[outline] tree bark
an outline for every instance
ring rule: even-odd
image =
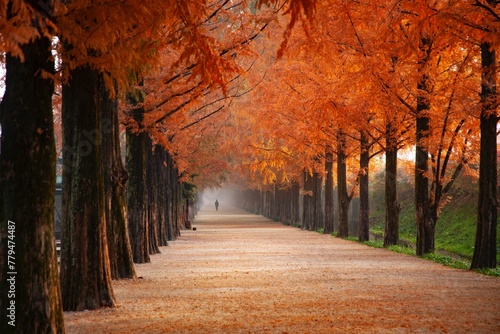
[[[360,137],[360,170],[359,174],[360,206],[359,216],[358,235],[358,240],[362,242],[369,240],[369,162],[370,158],[369,145],[368,139],[365,133],[361,130]]]
[[[386,147],[385,154],[386,158],[385,169],[385,220],[384,243],[384,247],[387,247],[391,245],[397,245],[399,241],[399,221],[400,205],[397,198],[397,154],[398,150],[393,135],[394,130],[392,121],[388,121],[386,124]]]
[[[291,219],[292,224],[296,224],[300,222],[300,206],[299,202],[300,196],[300,187],[299,183],[295,182],[294,182],[292,186],[292,221]]]
[[[112,308],[115,304],[111,281],[110,266],[106,233],[106,221],[104,175],[102,153],[102,113],[100,101],[100,84],[101,74],[85,65],[72,71],[70,80],[63,88],[62,118],[63,122],[63,177],[62,206],[63,204],[61,255],[61,285],[64,310],[78,311],[106,306]]]
[[[430,108],[429,93],[429,78],[425,71],[428,65],[432,44],[431,39],[422,36],[421,40],[420,49],[424,55],[423,59],[420,62],[420,80],[417,86],[418,91],[417,100],[416,129],[416,147],[415,170],[415,202],[417,233],[416,248],[416,254],[421,255],[434,252],[434,239],[435,223],[431,218],[429,202],[429,181],[426,174],[428,171],[428,150],[426,146],[429,135],[429,112]]]
[[[324,219],[322,216],[322,207],[321,203],[322,191],[322,178],[318,172],[314,172],[313,175],[313,215],[311,227],[311,230],[316,231],[319,229],[324,227],[323,223]]]
[[[348,212],[349,208],[350,200],[349,196],[347,192],[347,170],[346,161],[347,157],[345,151],[345,139],[343,134],[339,133],[338,139],[337,160],[337,176],[338,192],[339,214],[339,222],[338,237],[345,238],[349,237]]]
[[[279,221],[280,210],[281,194],[279,187],[276,183],[273,184],[272,199],[273,199],[271,207],[271,218]]]
[[[169,240],[176,240],[180,236],[180,232],[182,223],[182,215],[181,208],[182,202],[180,184],[179,179],[178,170],[175,166],[171,156],[167,151],[167,166],[169,173],[169,184],[167,192],[167,196],[169,197],[169,215],[170,219],[169,226]]]
[[[172,170],[173,168],[172,163],[172,159],[169,153],[167,151],[166,154],[167,178],[165,186],[166,192],[165,196],[167,200],[166,204],[167,216],[166,215],[167,221],[167,240],[170,241],[175,240],[174,223],[174,215],[173,210],[174,202],[173,198],[174,196],[173,192],[174,192],[172,184],[173,184]]]
[[[326,151],[325,167],[326,171],[325,188],[325,213],[324,234],[330,234],[334,232],[334,210],[335,212],[334,203],[334,192],[333,169],[333,154],[330,146]]]
[[[480,145],[479,195],[475,244],[472,262],[471,269],[486,268],[496,268],[496,250],[498,206],[497,191],[497,151],[496,132],[498,120],[496,109],[498,102],[498,97],[496,89],[496,68],[495,51],[491,49],[491,43],[484,43],[481,45],[482,65],[482,71],[481,99],[482,107],[480,121],[481,138]]]
[[[146,188],[147,158],[146,142],[148,134],[144,132],[133,134],[127,128],[127,156],[126,161],[129,174],[129,179],[127,185],[127,214],[130,240],[134,263],[150,263],[149,251],[148,212],[147,204],[148,202],[148,194]]]
[[[148,235],[149,247],[149,252],[151,255],[160,253],[157,221],[157,217],[159,205],[158,206],[160,200],[157,195],[158,195],[157,188],[162,186],[158,182],[158,172],[162,164],[161,155],[154,151],[153,150],[153,144],[151,139],[148,135],[146,138],[147,162],[146,183],[148,186],[146,190],[148,193],[148,201],[147,205],[148,211],[147,216],[149,237]]]
[[[160,145],[155,145],[155,152],[158,156],[157,157],[161,163],[158,167],[157,174],[156,186],[157,206],[157,214],[158,238],[159,246],[168,246],[168,217],[167,204],[168,200],[166,195],[167,179],[168,172],[166,166],[166,152],[164,148]]]
[[[52,81],[40,77],[40,69],[51,73],[55,72],[50,49],[51,41],[47,38],[38,38],[22,46],[25,62],[6,54],[6,89],[0,107],[0,123],[2,128],[0,162],[0,275],[2,290],[0,301],[0,333],[64,333],[63,313],[55,243],[54,222],[55,162],[56,158],[52,110],[52,97],[54,86]]]
[[[132,278],[136,277],[131,248],[128,230],[128,225],[126,207],[126,197],[125,186],[128,178],[128,174],[123,165],[121,157],[119,121],[118,116],[118,103],[116,99],[110,98],[103,81],[101,80],[101,102],[103,115],[102,124],[105,197],[106,224],[108,247],[110,261],[111,275],[112,279]]]
[[[290,186],[291,185],[287,185],[287,188],[282,190],[281,210],[282,223],[283,222],[289,224],[290,224],[291,218],[292,216],[291,211],[292,209],[291,204],[291,200],[292,190]]]
[[[303,208],[302,229],[311,230],[312,225],[313,209],[313,199],[312,195],[313,191],[313,187],[312,176],[305,170],[303,174],[304,176],[304,185]]]

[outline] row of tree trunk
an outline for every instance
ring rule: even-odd
[[[63,120],[63,173],[61,262],[58,268],[54,229],[54,203],[56,159],[52,108],[53,82],[40,76],[40,68],[49,73],[54,71],[49,39],[39,38],[23,46],[25,61],[6,55],[6,92],[1,104],[2,141],[0,159],[1,283],[11,282],[12,290],[2,289],[0,313],[2,317],[0,333],[64,332],[63,310],[80,310],[115,306],[111,279],[135,278],[134,263],[148,262],[150,254],[159,253],[159,247],[178,237],[187,219],[189,202],[182,199],[182,184],[171,156],[163,147],[154,144],[145,132],[127,133],[127,170],[123,165],[120,146],[117,100],[111,98],[101,73],[87,66],[74,69],[68,83],[63,86],[62,116]]]
[[[325,153],[325,183],[320,173],[303,171],[302,190],[297,182],[289,186],[275,187],[271,191],[247,190],[242,194],[241,207],[245,209],[288,224],[299,224],[306,230],[322,230],[329,234],[334,232],[335,211],[334,198],[333,169],[334,154],[331,146],[327,146]],[[482,49],[483,61],[483,69],[481,129],[481,151],[479,199],[477,228],[475,250],[471,268],[496,267],[496,228],[497,224],[496,165],[496,125],[499,119],[494,110],[497,104],[495,73],[495,52],[491,50],[491,46],[483,45]],[[427,112],[430,108],[429,101],[424,97],[429,78],[423,73],[418,88],[423,94],[417,98],[415,184],[415,204],[417,235],[417,256],[434,252],[435,227],[438,216],[438,207],[442,197],[446,195],[463,166],[458,164],[450,181],[442,186],[440,179],[433,181],[432,190],[429,186],[429,153],[423,143],[428,135],[429,121]],[[384,242],[385,247],[399,243],[399,216],[401,209],[397,194],[398,143],[393,119],[386,122],[385,150],[385,219]],[[338,236],[344,238],[349,236],[349,207],[355,193],[352,188],[349,193],[347,185],[347,172],[344,134],[339,131],[337,135],[337,162]],[[370,146],[367,136],[361,133],[360,140],[360,163],[357,181],[360,203],[358,231],[358,241],[367,241],[369,237],[369,162],[372,157],[369,153]],[[444,161],[440,170],[434,171],[436,175],[444,175],[448,161]],[[300,194],[302,194],[302,215],[299,222],[298,215]],[[426,51],[426,40],[422,40],[422,49]],[[424,58],[421,67],[427,66]],[[322,200],[324,201],[324,217],[322,209]],[[321,198],[324,184],[324,200]],[[434,195],[430,202],[430,193]],[[453,148],[450,143],[448,150]]]
[[[476,238],[471,268],[495,268],[497,247],[496,243],[498,210],[497,183],[497,152],[498,96],[496,79],[497,67],[495,51],[491,43],[486,42],[481,44],[481,67],[482,71],[480,131],[481,135],[479,186],[479,197],[477,213]],[[415,215],[417,231],[416,254],[421,255],[434,252],[435,230],[440,203],[467,161],[463,155],[447,185],[443,180],[448,163],[447,158],[433,170],[434,174],[431,186],[429,185],[430,155],[426,146],[430,125],[429,111],[431,107],[428,97],[430,81],[427,69],[433,42],[428,37],[422,36],[419,46],[422,56],[419,62],[419,74],[418,91],[415,120],[416,153],[415,158]],[[325,213],[324,217],[320,217],[321,193],[321,178],[319,173],[304,172],[302,185],[303,189],[303,198],[302,227],[308,230],[323,228],[325,234],[334,232],[333,155],[333,147],[327,146],[325,153],[325,196],[324,201]],[[385,203],[386,209],[384,239],[384,247],[399,243],[399,214],[401,209],[397,196],[397,159],[398,147],[396,129],[393,119],[387,119],[384,150],[386,155],[385,176]],[[348,209],[355,192],[348,192],[347,183],[345,136],[340,129],[337,134],[337,142],[338,236],[343,238],[349,236]],[[360,202],[358,238],[361,242],[369,239],[369,214],[368,175],[370,155],[370,145],[367,135],[361,131],[360,136],[360,162],[358,180]],[[272,206],[274,198],[282,198],[280,191],[274,190],[274,197],[267,191],[263,200],[259,196],[262,192],[252,191],[250,203],[243,203],[243,207],[272,218],[281,220],[281,210],[288,205],[280,201],[274,210]],[[453,139],[448,149],[447,157],[453,148]],[[496,6],[499,1],[487,0],[490,4]],[[455,130],[455,135],[463,124],[463,120]],[[264,204],[265,211],[258,208],[260,203]],[[441,157],[441,150],[437,155]]]
[[[139,123],[139,132],[127,131],[126,170],[123,166],[120,147],[117,100],[111,98],[102,74],[88,67],[81,67],[72,71],[71,79],[63,88],[63,203],[61,269],[61,289],[64,309],[76,311],[115,305],[111,279],[135,278],[134,263],[150,262],[150,255],[160,253],[159,247],[167,245],[167,241],[177,238],[187,218],[183,207],[187,203],[181,199],[181,182],[171,156],[162,146],[154,144],[148,134],[141,127],[144,110],[139,107],[134,110],[134,119]]]
[[[301,221],[299,213],[300,205],[299,201],[300,199],[300,187],[298,183],[293,183],[290,187],[282,188],[274,185],[272,190],[263,190],[247,189],[241,192],[237,204],[242,208],[246,210],[284,223],[284,224],[293,225],[299,224]]]

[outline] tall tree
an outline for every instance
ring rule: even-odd
[[[169,222],[168,217],[168,199],[166,193],[167,193],[168,183],[167,157],[167,153],[163,146],[156,144],[154,150],[158,163],[156,171],[155,181],[158,186],[154,188],[156,189],[157,208],[156,223],[158,227],[158,232],[159,246],[168,246],[168,226]]]
[[[334,230],[334,197],[333,167],[333,154],[331,146],[327,146],[325,157],[325,168],[326,172],[325,183],[325,211],[324,234],[331,234]]]
[[[360,196],[360,209],[359,214],[358,237],[359,241],[369,241],[369,170],[370,152],[369,139],[367,135],[364,131],[360,131],[360,169],[358,175],[359,180]]]
[[[111,277],[106,230],[105,192],[103,162],[102,117],[101,90],[102,74],[87,65],[74,69],[68,82],[63,87],[62,117],[63,121],[63,189],[62,202],[63,206],[61,256],[61,286],[64,310],[77,311],[115,305],[114,296],[111,284]]]
[[[303,192],[304,194],[303,199],[302,222],[302,228],[308,230],[312,230],[313,210],[313,201],[314,183],[312,175],[310,175],[308,171],[304,170],[303,175]]]
[[[105,203],[106,217],[106,226],[109,256],[110,260],[111,276],[114,279],[125,278],[135,278],[135,273],[129,236],[126,206],[126,195],[125,188],[128,177],[128,174],[123,165],[120,146],[120,131],[119,124],[118,101],[116,97],[111,97],[105,83],[101,80],[100,84],[102,113],[103,160],[104,168]]]
[[[316,231],[316,230],[324,228],[324,219],[322,207],[322,200],[321,202],[322,197],[323,179],[319,172],[313,172],[313,209],[312,230]]]
[[[339,130],[337,139],[338,143],[337,148],[337,168],[338,196],[339,218],[338,236],[342,238],[346,238],[349,236],[348,215],[348,211],[352,196],[349,195],[347,191],[347,166],[346,158],[347,160],[345,135]]]
[[[496,110],[498,107],[498,96],[496,84],[497,67],[495,50],[491,42],[486,41],[481,44],[481,66],[482,70],[481,93],[481,104],[480,129],[481,133],[480,156],[479,193],[476,232],[476,238],[471,268],[496,268],[496,248],[498,208],[497,187],[497,133],[498,115]],[[489,9],[497,8],[498,0],[488,0]],[[496,20],[500,23],[500,15],[496,14]]]
[[[429,115],[430,105],[429,95],[430,91],[430,80],[428,72],[429,70],[430,55],[432,50],[432,38],[423,32],[420,39],[419,50],[422,55],[419,61],[419,73],[420,77],[417,86],[418,93],[417,97],[416,120],[416,140],[415,173],[415,207],[416,213],[417,235],[416,252],[418,256],[424,254],[434,252],[434,241],[435,223],[432,219],[430,212],[429,201],[429,191],[428,168],[429,156],[427,146],[427,139],[429,136],[429,123],[430,119]]]
[[[158,229],[159,231],[158,222],[159,224],[158,213],[161,211],[160,204],[161,199],[157,197],[158,192],[156,188],[164,186],[157,183],[158,181],[158,171],[163,167],[163,162],[159,153],[154,151],[153,147],[153,143],[150,137],[148,135],[146,145],[146,153],[147,151],[146,160],[147,165],[146,172],[146,185],[158,184],[154,187],[150,186],[146,188],[148,201],[147,204],[147,214],[148,234],[149,232],[148,241],[149,242],[148,249],[150,254],[156,254],[160,253],[159,246],[159,238]]]
[[[149,252],[148,213],[148,193],[146,188],[147,182],[146,178],[147,172],[147,149],[148,135],[143,128],[143,121],[144,109],[138,105],[132,112],[132,116],[136,123],[137,130],[134,134],[130,128],[127,128],[126,139],[127,144],[126,155],[126,165],[129,175],[129,179],[127,185],[127,210],[130,240],[132,248],[133,258],[135,263],[145,263],[150,262]],[[136,89],[135,94],[129,94],[129,101],[136,105],[142,102],[142,92]]]
[[[394,124],[393,120],[386,120],[386,130],[385,139],[386,143],[385,148],[385,157],[386,161],[385,166],[385,220],[384,243],[385,247],[398,244],[399,240],[399,214],[401,208],[397,198],[397,157],[398,149],[395,136],[394,135]]]
[[[51,51],[51,43],[47,29],[48,19],[51,15],[52,2],[25,1],[15,7],[11,4],[1,8],[0,21],[6,20],[5,29],[16,27],[15,22],[24,22],[17,29],[34,29],[33,35],[25,35],[26,31],[10,30],[11,35],[4,35],[4,31],[0,32],[3,41],[13,42],[10,47],[2,42],[2,51],[6,52],[6,89],[0,107],[1,142],[0,166],[0,276],[2,287],[0,299],[0,333],[61,333],[65,332],[54,233],[55,147],[52,109],[53,81],[46,75],[54,73],[54,63]],[[23,11],[31,16],[22,18]]]

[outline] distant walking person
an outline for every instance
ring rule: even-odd
[[[218,211],[219,203],[217,199],[216,198],[215,205],[216,211]]]

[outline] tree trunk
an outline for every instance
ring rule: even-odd
[[[63,214],[62,218],[61,283],[64,310],[80,311],[87,309],[94,309],[105,306],[110,307],[115,305],[112,287],[106,232],[106,221],[104,175],[102,153],[102,114],[100,100],[100,85],[101,75],[96,71],[86,66],[73,70],[68,84],[63,86],[62,118],[63,122],[63,187],[62,196]]]
[[[155,150],[155,154],[157,154],[158,158],[161,163],[158,167],[157,174],[157,186],[155,187],[156,191],[157,201],[157,214],[158,238],[159,246],[168,246],[168,217],[167,204],[168,200],[166,195],[167,179],[168,172],[166,166],[166,152],[164,148],[160,145],[156,145]]]
[[[292,224],[296,224],[300,222],[300,203],[299,205],[300,199],[300,186],[298,183],[294,182],[292,186],[292,221],[291,219]]]
[[[424,58],[420,61],[421,75],[418,87],[416,125],[416,148],[415,171],[415,203],[417,231],[416,254],[421,255],[434,252],[434,238],[435,224],[431,217],[429,203],[429,181],[426,174],[428,171],[428,151],[426,142],[429,136],[429,117],[430,103],[428,95],[429,93],[429,78],[426,72],[426,68],[429,61],[432,44],[430,38],[422,37],[421,40],[420,50],[425,54]]]
[[[172,173],[173,168],[172,163],[172,159],[169,153],[167,151],[166,154],[167,177],[165,186],[166,192],[165,196],[167,201],[166,203],[167,217],[166,215],[167,221],[167,240],[170,241],[175,240],[174,229],[174,225],[173,218],[174,220],[173,207],[173,189],[172,182],[173,184]]]
[[[291,188],[289,187],[281,190],[280,208],[281,206],[280,214],[280,221],[285,224],[290,224],[291,218]]]
[[[176,240],[180,235],[181,226],[182,222],[180,218],[181,208],[182,203],[178,170],[174,165],[171,155],[167,151],[167,167],[169,170],[169,186],[167,191],[167,195],[170,200],[169,206],[170,206],[169,214],[170,218],[169,231],[169,240]]]
[[[148,229],[149,235],[148,239],[149,243],[149,252],[151,255],[160,253],[159,247],[158,228],[157,224],[158,204],[160,200],[157,195],[157,187],[161,186],[158,182],[158,172],[162,165],[161,156],[158,152],[153,151],[153,144],[151,139],[148,135],[146,138],[147,142],[146,144],[147,154],[147,167],[146,180],[148,196],[148,201],[147,205],[148,211]]]
[[[126,165],[129,176],[127,187],[127,214],[129,233],[134,263],[150,263],[148,220],[148,202],[147,177],[148,139],[148,135],[143,129],[144,108],[137,106],[143,102],[143,93],[139,88],[127,95],[128,102],[134,107],[132,112],[132,116],[137,126],[137,131],[133,133],[131,129],[127,127],[126,136]],[[138,84],[142,87],[142,81]]]
[[[273,185],[273,189],[272,193],[273,203],[271,207],[271,216],[274,220],[279,219],[280,211],[280,199],[281,199],[280,195],[280,191],[277,184],[275,182]]]
[[[496,89],[496,81],[495,77],[496,71],[495,51],[491,49],[491,44],[487,43],[481,44],[482,66],[482,85],[481,98],[482,108],[480,120],[481,137],[480,146],[480,159],[479,194],[475,246],[471,265],[471,269],[484,268],[496,268],[496,251],[498,205],[497,192],[497,151],[496,132],[498,120],[498,116],[495,110],[498,100]]]
[[[334,192],[333,169],[333,155],[331,147],[326,150],[325,169],[326,169],[325,190],[325,211],[324,234],[330,234],[334,232],[334,210],[335,212],[334,203]]]
[[[349,237],[348,214],[350,200],[349,196],[347,192],[347,170],[346,161],[347,157],[345,151],[345,139],[340,132],[338,140],[337,159],[337,176],[338,192],[339,214],[339,222],[338,237],[345,238]]]
[[[360,151],[360,170],[359,174],[360,206],[359,216],[358,235],[358,240],[362,242],[369,240],[369,159],[370,161],[369,144],[368,139],[365,133],[361,130]]]
[[[128,175],[122,163],[120,145],[120,137],[117,100],[109,97],[104,82],[101,80],[101,102],[103,114],[102,126],[103,144],[103,156],[104,172],[106,220],[108,247],[110,261],[111,275],[112,279],[132,278],[136,277],[128,231],[128,225],[126,207],[126,198],[125,185],[128,178]]]
[[[313,214],[311,230],[316,231],[319,229],[324,227],[323,222],[321,201],[322,193],[322,178],[318,172],[314,172],[313,175]]]
[[[311,223],[310,227],[311,231],[317,231],[319,227],[319,223],[318,225],[320,213],[319,211],[318,204],[321,200],[321,189],[319,192],[318,189],[319,177],[317,172],[314,172],[312,176],[312,187],[313,191],[311,200],[312,208],[312,216]]]
[[[393,124],[391,120],[386,123],[386,149],[385,154],[386,158],[385,169],[385,222],[384,243],[384,247],[387,247],[391,245],[397,245],[399,241],[399,221],[400,205],[397,198],[397,151],[398,153],[397,145],[393,136]]]
[[[312,197],[313,187],[312,178],[307,171],[304,171],[304,186],[303,207],[303,211],[302,228],[306,230],[311,230],[311,225],[312,225],[311,221],[313,216],[313,209],[312,204],[313,202]]]
[[[146,142],[148,134],[144,132],[133,134],[127,128],[127,156],[126,161],[129,174],[129,179],[127,185],[127,213],[130,241],[132,249],[133,259],[135,263],[150,263],[149,251],[148,212],[147,204],[148,202],[148,193],[146,187],[147,159]]]
[[[39,38],[22,46],[25,62],[6,54],[6,89],[0,107],[0,123],[2,128],[0,166],[0,275],[2,290],[0,301],[0,333],[61,333],[65,332],[56,252],[54,230],[55,162],[56,158],[52,110],[53,81],[40,78],[40,69],[53,73],[54,67],[50,50],[51,40],[46,38]]]

